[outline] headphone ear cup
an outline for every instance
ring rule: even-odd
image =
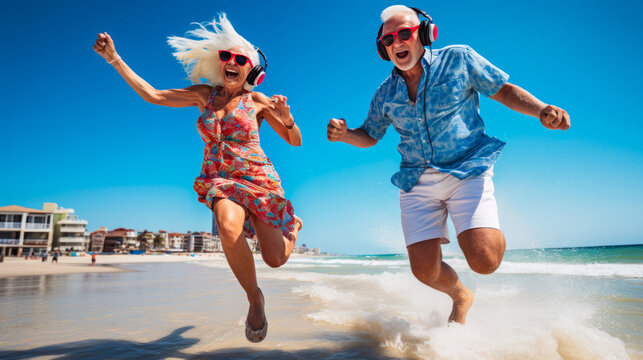
[[[428,43],[430,44],[433,42],[437,39],[437,25],[431,22],[429,25],[429,31],[428,33],[430,42]]]
[[[261,84],[263,81],[265,77],[265,71],[262,69],[258,75],[255,81],[255,83],[256,85],[253,86],[257,86]]]
[[[265,73],[263,67],[259,65],[256,65],[250,72],[247,77],[247,83],[252,86],[257,86],[263,82],[265,75]]]
[[[386,61],[390,61],[390,59],[386,50],[386,48],[382,42],[378,39],[376,41],[377,51],[381,59]]]
[[[431,23],[427,20],[423,20],[420,24],[420,26],[418,30],[418,34],[421,42],[423,46],[426,46],[431,44],[429,31],[430,32]]]

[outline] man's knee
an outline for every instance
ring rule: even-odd
[[[411,269],[413,274],[417,279],[423,283],[428,284],[433,284],[439,278],[440,272],[440,261],[436,264],[430,264],[425,262],[411,261]]]
[[[413,275],[421,282],[428,285],[435,283],[438,279],[440,275],[441,265],[441,250],[440,245],[442,239],[436,238],[412,244],[407,247],[410,265]]]
[[[500,265],[502,260],[502,255],[498,256],[496,253],[487,252],[471,258],[467,258],[468,263],[471,269],[476,272],[480,274],[490,274],[496,271]]]
[[[496,271],[500,265],[505,252],[505,239],[503,234],[499,230],[493,229],[472,229],[461,234],[458,239],[461,247],[464,253],[470,268],[474,271],[481,274],[490,274]]]

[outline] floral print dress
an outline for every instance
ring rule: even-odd
[[[251,92],[247,91],[243,93],[238,105],[234,111],[220,119],[216,115],[213,107],[215,96],[222,87],[217,87],[212,91],[205,108],[197,122],[197,127],[201,137],[206,143],[201,174],[195,179],[194,190],[199,194],[199,201],[211,208],[214,199],[225,198],[235,201],[263,222],[280,229],[285,237],[291,240],[295,240],[293,232],[295,227],[294,210],[290,201],[286,199],[277,174],[272,164],[260,147],[258,128]],[[244,225],[244,236],[254,237],[254,230],[246,217]]]

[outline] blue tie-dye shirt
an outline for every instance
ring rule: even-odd
[[[483,121],[479,113],[479,93],[489,97],[494,94],[508,81],[508,75],[493,65],[468,46],[456,45],[434,50],[432,54],[427,50],[421,60],[424,72],[419,84],[415,103],[410,102],[405,81],[396,70],[380,85],[372,100],[367,118],[361,128],[371,137],[380,140],[391,123],[401,138],[398,150],[402,157],[400,171],[391,178],[392,183],[407,192],[411,190],[427,167],[464,179],[484,173],[497,160],[505,143],[485,134]],[[429,77],[425,92],[426,73],[430,67]]]

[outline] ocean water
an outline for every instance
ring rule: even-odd
[[[643,245],[632,246],[508,251],[500,268],[493,275],[479,275],[469,270],[464,258],[458,254],[446,255],[445,259],[460,275],[462,282],[475,293],[475,302],[469,313],[466,326],[445,325],[451,304],[448,297],[421,284],[412,275],[405,255],[391,255],[292,259],[284,271],[264,273],[263,277],[294,281],[299,285],[293,287],[293,294],[310,298],[319,308],[306,316],[312,321],[351,327],[362,332],[393,353],[435,359],[612,359],[643,358]]]
[[[507,251],[501,267],[491,276],[472,273],[461,254],[446,254],[445,259],[459,274],[462,282],[474,292],[475,300],[464,326],[446,323],[451,305],[447,296],[421,284],[412,275],[405,255],[340,256],[336,257],[292,257],[283,268],[271,269],[257,261],[258,280],[266,296],[269,334],[263,343],[256,345],[245,342],[242,325],[247,307],[243,294],[223,261],[200,261],[189,263],[128,265],[129,273],[78,274],[42,277],[0,279],[0,358],[51,358],[80,359],[103,358],[268,359],[643,359],[643,245],[631,246]]]

